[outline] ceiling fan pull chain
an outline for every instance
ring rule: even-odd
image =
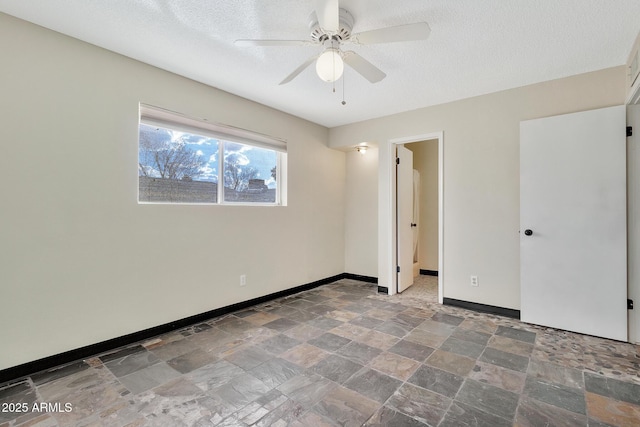
[[[342,78],[343,86],[342,90],[343,90],[343,98],[341,103],[343,106],[346,105],[345,96],[345,75],[343,74]]]
[[[335,93],[335,88],[336,72],[335,59],[335,55],[332,55],[332,63],[333,61],[332,71],[333,77],[332,81],[333,89],[333,93]],[[332,44],[333,46],[333,43]]]

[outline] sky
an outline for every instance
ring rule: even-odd
[[[165,146],[175,146],[183,142],[189,150],[194,152],[206,161],[204,165],[200,170],[200,175],[192,179],[199,181],[216,182],[219,169],[218,156],[219,140],[212,138],[140,124],[140,139],[147,138],[155,143]],[[271,176],[271,170],[276,164],[277,154],[273,151],[227,141],[223,141],[224,147],[224,159],[235,160],[240,167],[252,167],[258,171],[257,179],[263,179],[269,188],[276,188],[275,181]],[[146,168],[150,176],[160,176],[151,163],[144,164],[144,158],[141,154],[138,159]],[[139,149],[143,149],[142,145]]]

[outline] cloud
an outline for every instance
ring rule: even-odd
[[[217,140],[210,138],[197,135],[185,134],[182,138],[185,144],[192,145],[197,145],[201,146],[204,145],[208,146],[217,145]]]
[[[269,177],[269,178],[265,180],[265,184],[271,189],[275,189],[276,187],[276,181],[273,177]]]
[[[249,158],[241,152],[227,152],[225,147],[225,161],[236,164],[239,166],[244,166],[249,164],[250,162]]]
[[[175,143],[179,143],[183,142],[183,136],[186,135],[184,132],[181,132],[173,130],[169,130],[170,138],[171,138],[171,142]]]
[[[254,148],[251,146],[233,142],[225,141],[224,148],[225,152],[230,153],[243,153],[249,151],[250,151]]]
[[[219,142],[215,139],[199,135],[178,131],[174,130],[170,130],[159,128],[158,131],[164,131],[165,142],[174,145],[187,145],[210,146],[214,146]]]
[[[215,168],[213,168],[208,164],[203,167],[199,169],[200,173],[200,174],[197,179],[197,180],[202,181],[215,181],[217,178],[217,172]]]
[[[155,177],[159,178],[161,176],[158,170],[153,168],[153,167],[147,165],[146,165],[139,166],[139,170],[141,167],[145,173],[145,175],[151,177]]]
[[[165,148],[171,140],[171,133],[166,129],[141,124],[139,128],[139,143],[142,148],[147,151],[157,151]]]

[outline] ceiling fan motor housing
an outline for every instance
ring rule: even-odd
[[[317,17],[315,13],[311,13],[309,26],[311,31],[311,39],[316,42],[323,44],[327,40],[343,41],[349,39],[351,35],[354,21],[353,17],[347,10],[340,8],[339,11],[339,28],[337,34],[330,34],[324,31],[320,26]]]

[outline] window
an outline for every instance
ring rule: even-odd
[[[140,111],[138,171],[139,179],[139,202],[148,203],[231,204],[269,205],[283,205],[286,198],[286,142],[245,130],[211,123],[141,104]]]

